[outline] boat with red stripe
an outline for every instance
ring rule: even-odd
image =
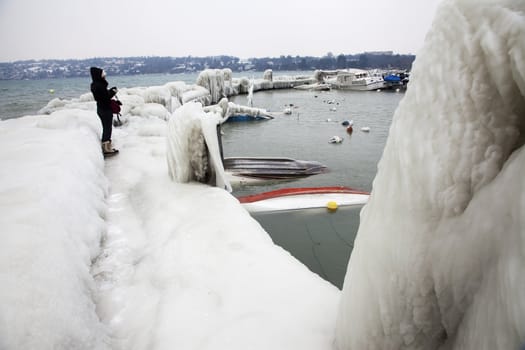
[[[339,186],[333,186],[329,187],[312,187],[286,188],[265,192],[258,194],[243,196],[238,198],[239,202],[250,212],[265,212],[317,208],[323,208],[336,209],[341,206],[363,206],[368,200],[369,196],[368,192],[347,187]]]

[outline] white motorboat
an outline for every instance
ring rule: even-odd
[[[380,73],[376,72],[358,69],[349,69],[347,70],[339,70],[335,76],[330,78],[327,80],[333,88],[338,89],[359,90],[366,91],[382,89],[386,87],[385,81]]]

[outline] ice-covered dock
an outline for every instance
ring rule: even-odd
[[[122,111],[122,116],[155,116],[165,119],[180,106],[192,102],[199,102],[204,106],[216,105],[221,99],[242,94],[252,94],[258,91],[277,89],[286,89],[308,84],[313,84],[317,81],[313,75],[299,75],[293,76],[289,75],[274,77],[271,70],[265,71],[262,78],[234,78],[231,69],[206,69],[200,73],[193,85],[182,81],[173,81],[160,86],[119,88],[118,98],[123,102]],[[77,107],[85,110],[85,103],[93,101],[92,94],[88,92],[77,99],[67,100],[56,98],[50,101],[45,107],[40,110],[38,114],[48,114],[66,107]],[[258,110],[257,114],[265,114],[265,110]]]
[[[254,79],[250,79],[245,77],[239,78],[234,78],[230,69],[209,69],[200,73],[195,85],[205,88],[210,96],[206,96],[206,100],[200,102],[208,102],[208,98],[211,98],[210,103],[217,103],[221,97],[229,97],[234,95],[245,94],[264,90],[283,89],[287,89],[317,82],[316,78],[312,75],[280,76],[274,78],[272,70],[265,70],[262,78]]]

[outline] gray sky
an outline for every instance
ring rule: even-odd
[[[0,0],[0,62],[27,59],[56,59],[122,56],[206,56],[226,54],[243,58],[287,55],[322,56],[329,52],[335,54],[353,54],[362,52],[391,50],[397,53],[417,53],[432,22],[439,0],[314,0],[310,1],[274,0],[255,1],[227,0],[220,1],[198,0]]]

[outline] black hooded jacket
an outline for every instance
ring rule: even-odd
[[[90,71],[92,79],[91,87],[91,91],[97,103],[97,107],[103,109],[107,110],[111,110],[110,102],[111,98],[115,95],[115,90],[107,90],[108,84],[105,78],[102,77],[102,69],[95,67],[91,67]]]

